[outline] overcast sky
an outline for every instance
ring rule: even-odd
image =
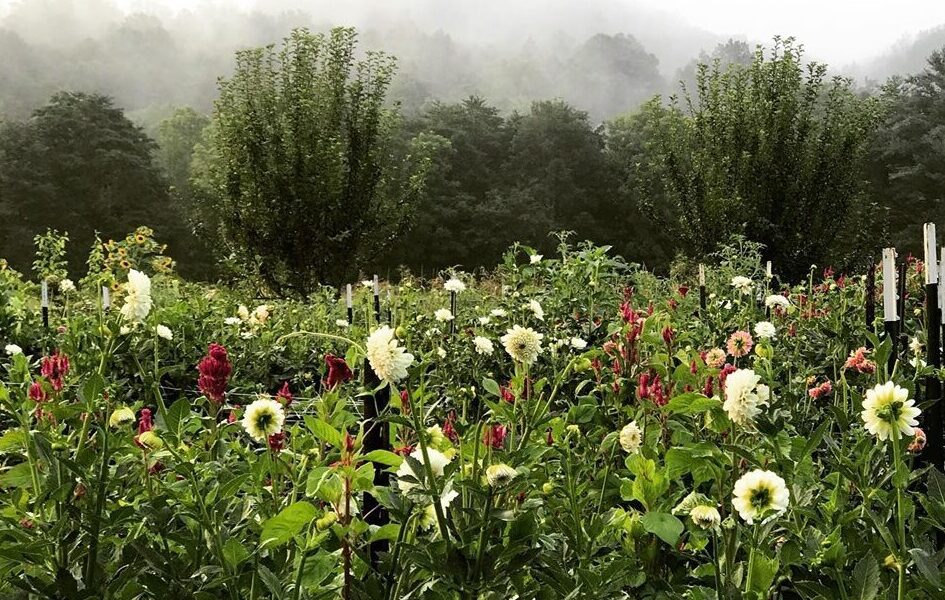
[[[691,25],[719,35],[739,37],[754,41],[768,41],[775,34],[791,34],[804,43],[810,55],[838,66],[878,55],[903,38],[945,22],[945,0],[608,0],[614,5],[628,5],[646,9],[655,13],[664,12]],[[197,0],[221,6],[232,6],[234,10],[247,10],[261,5],[270,11],[290,7],[328,16],[335,22],[351,21],[355,26],[362,18],[377,18],[377,13],[394,14],[404,19],[423,20],[426,25],[438,25],[448,32],[474,35],[477,31],[454,32],[456,28],[482,26],[466,16],[477,13],[485,4],[490,16],[498,9],[512,13],[514,22],[533,17],[537,21],[553,17],[547,12],[567,4],[568,13],[583,9],[585,0],[571,0],[550,2],[531,0],[504,0],[498,3],[487,0],[441,0],[432,15],[428,5],[408,0]],[[164,11],[179,11],[193,5],[196,0],[113,0],[125,10]],[[22,1],[54,4],[63,2],[77,5],[94,0],[0,0],[0,17],[15,3]],[[604,15],[599,30],[621,29]],[[423,5],[423,14],[411,14]],[[458,18],[456,12],[465,14]]]

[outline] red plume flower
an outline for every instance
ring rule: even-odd
[[[353,374],[343,357],[338,357],[331,354],[326,354],[325,361],[328,367],[328,373],[325,379],[325,388],[332,389],[342,383],[349,381],[353,378]]]
[[[49,398],[40,381],[34,381],[29,387],[28,394],[30,399],[37,403],[43,403]]]
[[[54,354],[43,358],[41,365],[41,374],[49,381],[52,388],[57,392],[62,390],[64,383],[64,379],[69,370],[70,365],[68,357],[57,350]]]
[[[289,387],[288,382],[284,382],[282,387],[275,397],[277,401],[278,401],[286,407],[290,406],[293,401],[293,395]]]
[[[199,362],[197,368],[200,375],[198,381],[198,389],[213,402],[219,404],[223,403],[229,378],[232,372],[232,366],[229,361],[226,349],[219,344],[211,343],[208,350],[208,354]]]
[[[505,425],[497,424],[483,430],[483,444],[490,446],[494,449],[500,450],[503,448],[505,439],[507,434],[507,429]]]

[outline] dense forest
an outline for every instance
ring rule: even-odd
[[[345,30],[344,39],[288,32],[300,24],[325,33],[330,28],[303,12],[210,14],[204,4],[195,13],[232,26],[195,31],[194,12],[174,18],[140,14],[125,16],[102,0],[93,21],[68,2],[42,17],[73,24],[54,40],[51,27],[36,27],[38,3],[21,3],[0,24],[0,252],[16,269],[29,270],[34,236],[52,228],[70,234],[70,270],[81,273],[87,251],[97,239],[120,238],[142,223],[152,226],[187,277],[206,278],[227,274],[237,258],[273,287],[307,290],[312,281],[288,281],[291,271],[333,283],[359,274],[335,269],[334,256],[354,255],[346,269],[392,273],[402,266],[427,274],[456,264],[468,269],[494,266],[510,243],[522,242],[542,251],[554,247],[559,230],[609,246],[631,260],[665,270],[677,254],[704,255],[737,233],[762,243],[787,276],[802,277],[812,263],[851,267],[886,242],[917,252],[919,224],[943,212],[945,29],[930,30],[869,65],[858,65],[859,83],[806,56],[799,41],[776,38],[757,45],[655,23],[636,13],[634,33],[593,33],[580,24],[564,35],[472,45],[412,24]],[[330,140],[350,139],[354,132],[371,140],[371,149],[345,148],[367,166],[363,172],[324,162],[286,164],[285,156],[308,156]],[[279,83],[282,72],[263,64],[268,59],[279,65],[308,59],[314,66],[309,99]],[[338,106],[311,109],[320,94],[348,93],[352,81],[370,90],[369,101],[354,93]],[[254,144],[265,149],[266,175],[251,174],[254,158],[230,151]],[[307,183],[325,170],[357,182],[344,190]],[[273,108],[264,118],[239,111],[246,104]],[[298,127],[300,117],[325,121],[324,131]],[[669,34],[686,43],[657,45],[655,36]],[[312,212],[308,230],[298,210]],[[332,58],[314,60],[323,47]]]

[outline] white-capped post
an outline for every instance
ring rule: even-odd
[[[102,306],[103,310],[107,312],[110,308],[110,290],[108,286],[102,286],[101,289]]]
[[[48,286],[48,281],[44,278],[41,283],[41,307],[42,319],[44,328],[48,328],[49,305]]]
[[[768,260],[766,263],[766,277],[769,279],[773,278],[772,277],[772,261]]]
[[[945,247],[940,248],[940,258],[938,266],[939,268],[939,284],[938,288],[939,294],[939,306],[940,320],[942,325],[945,325]]]
[[[941,309],[939,288],[943,285],[939,278],[940,272],[935,223],[924,223],[926,315],[927,331],[926,343],[927,363],[937,369],[941,366]],[[927,444],[921,458],[942,469],[945,459],[945,423],[943,419],[942,390],[941,380],[933,375],[926,378],[925,386],[926,400],[929,404],[924,420],[927,425]]]
[[[896,302],[896,264],[895,266],[896,253],[895,248],[885,248],[883,251],[883,298],[884,320],[887,323],[894,323],[898,321]]]
[[[706,292],[706,282],[705,265],[700,263],[698,267],[698,280],[699,288],[700,308],[704,311],[706,308],[707,299]]]
[[[353,324],[353,303],[352,286],[350,283],[346,285],[346,300],[347,318],[349,325]]]
[[[374,274],[373,279],[374,308],[376,322],[380,325],[381,317],[380,294],[379,278],[378,274]]]

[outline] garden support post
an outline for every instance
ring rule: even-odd
[[[365,385],[374,392],[365,396],[363,408],[364,420],[364,449],[366,453],[376,450],[389,450],[389,425],[380,419],[387,411],[390,398],[390,385],[381,385],[381,381],[365,359]],[[373,495],[365,494],[363,501],[365,521],[370,525],[384,526],[389,523],[389,516],[386,510]],[[388,542],[378,541],[370,544],[370,559],[373,567],[377,567],[379,553],[388,551]],[[378,277],[374,275],[374,303],[375,321],[378,326],[381,322],[381,313]],[[389,483],[389,475],[385,469],[375,467],[374,485],[386,487]]]
[[[701,263],[699,266],[699,291],[700,307],[703,312],[706,310],[707,302],[706,283],[705,276],[705,266]]]
[[[908,271],[908,265],[905,261],[898,265],[898,277],[897,281],[898,293],[898,308],[897,310],[898,320],[899,345],[896,347],[904,349],[908,347],[908,341],[902,323],[905,317],[907,288],[906,284]]]
[[[353,319],[353,302],[352,285],[347,283],[346,288],[346,300],[347,318],[349,326],[352,326],[354,322]]]
[[[49,310],[48,287],[48,282],[44,279],[41,283],[41,305],[42,321],[44,329],[48,329],[49,323]]]
[[[896,295],[896,253],[895,248],[884,248],[883,253],[883,293],[884,327],[885,332],[892,345],[891,351],[888,360],[888,372],[892,373],[897,359],[898,337],[898,309]]]
[[[941,320],[939,300],[939,266],[937,262],[937,249],[935,227],[935,223],[926,223],[924,227],[926,303],[927,343],[927,363],[936,369],[941,366]],[[926,379],[926,400],[930,402],[927,421],[928,426],[925,458],[938,469],[945,467],[945,428],[943,422],[942,391],[941,382],[937,375],[929,375]]]

